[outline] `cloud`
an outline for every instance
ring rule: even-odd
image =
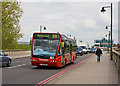
[[[120,0],[19,0],[17,1],[28,2],[118,2]]]
[[[93,20],[89,19],[85,19],[83,22],[84,26],[88,28],[94,28],[95,30],[96,26],[96,22]]]
[[[111,20],[110,15],[107,14],[109,13],[104,12],[106,13],[99,13],[101,14],[100,17],[103,22],[107,24],[108,22],[109,24]]]
[[[107,14],[102,14],[99,12],[102,5],[104,5],[107,3],[95,3],[89,2],[91,3],[75,2],[37,2],[25,2],[21,4],[24,12],[20,22],[21,26],[21,31],[24,35],[24,37],[19,41],[29,41],[30,37],[32,36],[33,32],[39,32],[40,30],[40,25],[47,27],[47,29],[46,31],[42,30],[44,32],[58,32],[66,34],[64,35],[69,34],[73,36],[71,37],[76,37],[77,40],[82,40],[83,42],[85,41],[90,43],[90,45],[93,45],[93,40],[95,39],[99,39],[105,36],[107,32],[104,27],[110,24],[110,15],[106,13]],[[118,17],[116,16],[114,18],[114,23],[113,27],[116,28],[117,28],[117,21]],[[118,10],[114,9],[114,15],[116,15],[117,11]],[[117,40],[116,36],[114,36],[114,39]],[[113,6],[116,7],[116,5]],[[114,32],[113,34],[116,32],[112,31]],[[108,2],[107,4],[109,4]],[[115,2],[114,4],[116,4]]]

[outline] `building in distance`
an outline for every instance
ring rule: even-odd
[[[94,47],[98,48],[96,47],[100,46],[102,48],[110,48],[111,44],[111,41],[104,38],[100,39],[102,40],[94,40]],[[112,40],[112,44],[113,46],[113,42]]]

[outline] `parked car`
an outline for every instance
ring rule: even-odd
[[[102,51],[105,49],[101,48]]]
[[[94,48],[90,48],[90,53],[95,53],[96,49]]]
[[[81,46],[79,47],[83,48],[83,53],[86,54],[88,53],[86,46]]]
[[[85,54],[89,53],[88,52],[88,51],[85,47],[83,50],[84,55]]]
[[[77,47],[77,51],[76,54],[84,55],[83,54],[83,49],[81,47]]]
[[[0,51],[0,67],[5,66],[11,66],[11,61],[12,61],[11,57],[6,54],[1,50]]]
[[[90,48],[87,48],[87,52],[90,53]]]

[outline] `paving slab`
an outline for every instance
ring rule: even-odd
[[[62,76],[49,83],[50,84],[118,84],[118,74],[117,69],[115,65],[114,61],[111,61],[110,58],[109,54],[107,52],[103,52],[103,56],[101,58],[101,62],[99,63],[97,63],[96,58],[96,56],[93,57],[82,63],[76,67],[63,74]]]

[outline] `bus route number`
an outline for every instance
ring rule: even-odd
[[[57,38],[57,35],[53,34],[52,37],[53,38]]]

